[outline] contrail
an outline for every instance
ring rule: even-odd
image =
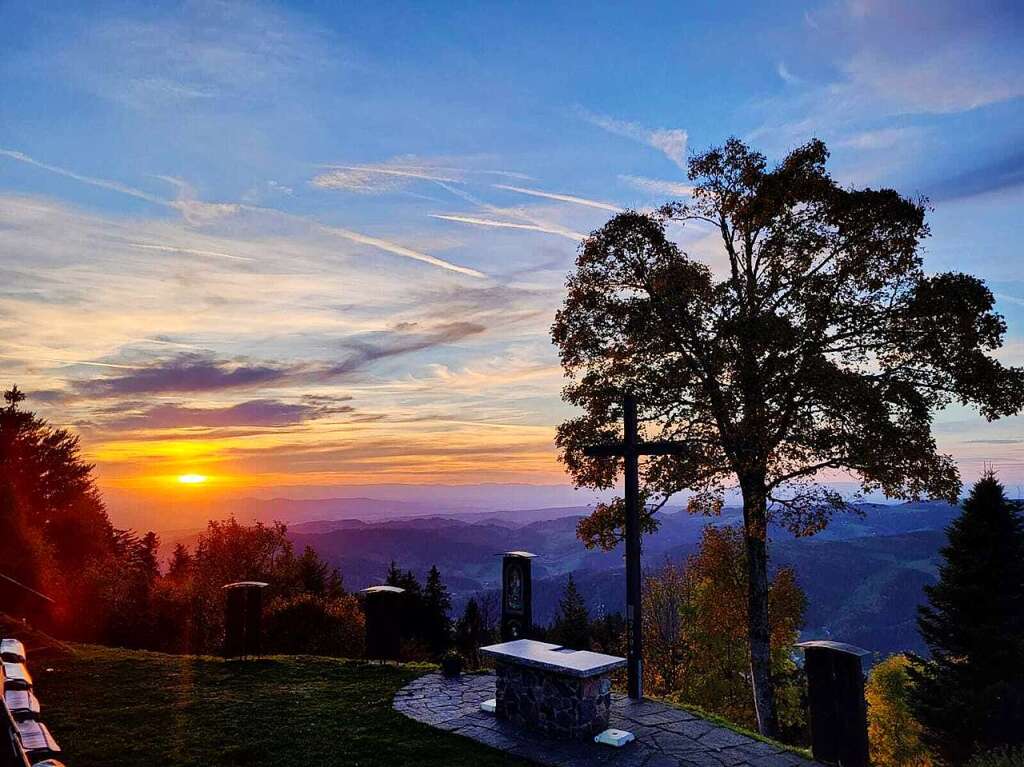
[[[4,149],[0,149],[0,154],[21,162],[88,184],[124,194],[159,205],[168,207],[172,205],[170,201],[114,181],[82,175],[60,167],[41,162],[21,152]]]
[[[439,258],[413,250],[397,244],[350,230],[327,226],[313,222],[324,231],[397,255],[426,263],[451,271],[478,278],[487,278],[482,272],[466,267],[462,267]],[[56,166],[40,162],[21,152],[12,150],[0,149],[0,154],[51,172],[88,184],[111,190],[166,207],[177,208],[179,204],[113,181],[87,176]],[[280,215],[310,223],[308,219],[279,211],[251,206],[238,206],[247,210],[264,211],[269,210]],[[191,251],[205,255],[217,255],[230,258],[242,259],[243,257],[207,252]],[[159,249],[165,246],[149,246]],[[171,183],[180,183],[175,179]],[[176,249],[187,252],[187,249]]]
[[[494,188],[505,190],[527,195],[564,202],[620,213],[623,209],[612,204],[588,199],[566,194],[552,193],[514,186],[499,184],[493,184]]]
[[[532,224],[525,224],[458,215],[430,214],[433,218],[468,224],[489,227],[534,231],[561,236],[577,242],[587,237],[587,235],[569,230],[542,225]]]
[[[255,259],[213,251],[202,250],[173,246],[130,242],[129,245],[136,248],[168,252],[184,253],[193,255],[217,257],[240,261],[253,262]]]

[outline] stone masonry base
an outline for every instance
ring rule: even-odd
[[[611,683],[609,675],[580,678],[557,674],[535,668],[500,663],[496,664],[496,716],[518,725],[530,728],[549,735],[574,739],[586,739],[608,727],[611,699]]]

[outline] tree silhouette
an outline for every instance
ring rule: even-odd
[[[449,614],[451,607],[451,598],[436,566],[432,566],[428,574],[423,593],[422,637],[433,655],[439,658],[451,645],[452,626]]]
[[[44,591],[57,600],[52,612],[48,603],[21,589],[0,607],[38,619],[55,621],[78,636],[90,637],[87,626],[92,626],[92,617],[82,614],[94,593],[95,581],[91,576],[98,570],[115,572],[116,536],[92,478],[92,466],[83,460],[77,437],[66,430],[53,427],[32,412],[21,409],[25,394],[15,386],[4,393],[5,406],[0,407],[0,528],[0,571],[33,589]]]
[[[563,646],[579,650],[588,650],[590,643],[590,623],[589,614],[585,602],[576,585],[572,574],[570,574],[559,603],[559,608],[549,635],[549,639]]]
[[[857,476],[864,490],[880,490],[894,498],[956,498],[961,484],[953,460],[937,451],[931,432],[932,412],[952,402],[976,405],[987,419],[1016,413],[1024,402],[1024,370],[1004,367],[988,353],[1000,346],[1006,323],[993,311],[994,297],[980,280],[963,274],[925,275],[918,246],[928,234],[924,201],[907,200],[892,190],[845,189],[826,173],[827,148],[817,139],[793,151],[775,168],[737,139],[690,158],[688,171],[695,188],[690,203],[673,203],[650,215],[629,211],[618,215],[584,241],[551,333],[570,381],[563,396],[585,413],[560,425],[556,444],[576,484],[609,489],[616,481],[616,459],[584,457],[586,445],[619,439],[622,391],[629,390],[638,398],[643,436],[687,442],[688,455],[654,457],[642,465],[642,492],[654,512],[679,490],[692,490],[691,512],[716,513],[722,507],[725,487],[737,484],[742,494],[749,587],[749,653],[758,726],[767,735],[775,730],[769,639],[767,529],[771,518],[801,536],[821,530],[847,500],[816,480],[822,471],[841,470]],[[710,227],[721,243],[721,261],[710,266],[692,259],[666,235],[667,227]],[[591,545],[614,546],[623,524],[621,501],[599,506],[579,527],[580,538]]]
[[[481,660],[479,650],[484,641],[486,632],[478,603],[475,598],[470,598],[465,607],[462,617],[458,620],[455,631],[457,649],[466,661],[469,668],[474,669],[479,668]]]
[[[1024,520],[1014,504],[1006,499],[1002,485],[990,473],[975,484],[960,516],[950,525],[938,583],[925,589],[929,603],[919,608],[918,627],[931,652],[931,660],[910,669],[914,681],[913,710],[924,728],[924,740],[941,764],[962,765],[974,754],[1003,746],[1024,744]]]

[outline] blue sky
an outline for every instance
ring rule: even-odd
[[[79,429],[106,487],[147,487],[183,472],[203,471],[228,486],[340,485],[361,482],[562,482],[551,441],[554,425],[569,412],[559,401],[560,371],[546,335],[579,239],[623,207],[647,207],[686,194],[686,154],[738,135],[773,158],[816,135],[829,143],[834,176],[847,184],[885,186],[933,199],[927,268],[967,270],[988,279],[1011,328],[1001,358],[1019,365],[1024,359],[1024,280],[1020,275],[1024,176],[1024,11],[1017,3],[861,2],[743,4],[624,4],[174,3],[0,3],[0,353],[6,381],[17,381],[46,416]],[[935,433],[969,478],[990,461],[1010,484],[1024,482],[1024,438],[1019,417],[987,425],[967,410],[940,414]],[[690,253],[716,263],[714,239],[695,233],[684,241]]]

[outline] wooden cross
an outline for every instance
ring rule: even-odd
[[[626,394],[623,403],[624,437],[623,442],[605,443],[585,448],[584,454],[589,457],[624,457],[625,493],[625,541],[626,563],[626,616],[628,695],[632,700],[642,700],[642,608],[641,591],[642,583],[639,480],[639,456],[644,455],[682,455],[688,450],[684,443],[667,441],[640,442],[638,437],[637,406],[635,396]]]

